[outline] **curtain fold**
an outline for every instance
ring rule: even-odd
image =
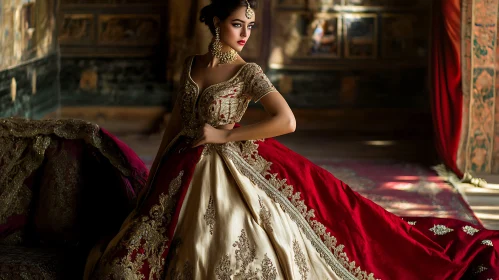
[[[437,0],[433,3],[432,16],[431,53],[430,67],[431,87],[432,91],[431,100],[434,127],[435,143],[437,151],[444,164],[460,178],[463,176],[463,172],[457,167],[457,152],[460,141],[462,114],[462,100],[460,48],[461,13],[460,0]]]

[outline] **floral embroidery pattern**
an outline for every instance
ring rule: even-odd
[[[476,233],[479,232],[479,229],[476,229],[472,227],[467,225],[468,226],[464,226],[462,229],[465,233],[472,236]]]
[[[216,216],[213,199],[211,195],[209,199],[208,207],[203,217],[204,217],[205,220],[210,229],[210,234],[213,235],[214,227],[216,220]]]
[[[237,279],[256,279],[273,280],[277,279],[277,270],[269,257],[265,254],[261,264],[262,269],[255,269],[249,268],[249,265],[256,260],[256,247],[251,246],[245,230],[242,228],[241,234],[238,238],[238,240],[234,242],[233,247],[237,248],[235,252],[236,264],[236,274],[231,268],[230,256],[228,254],[224,255],[218,263],[215,269],[217,280],[228,280],[232,279],[232,276],[237,276]]]
[[[271,223],[271,219],[272,217],[270,212],[267,208],[263,203],[259,197],[260,210],[260,214],[259,215],[261,220],[263,224],[265,229],[266,229],[270,232],[273,232],[272,224]]]
[[[482,240],[481,244],[488,246],[493,247],[493,244],[491,240]]]
[[[243,276],[243,279],[248,278],[255,277],[257,272],[250,269],[247,271],[249,264],[253,262],[256,258],[256,247],[249,245],[249,240],[246,233],[244,229],[242,229],[241,234],[238,241],[233,244],[233,247],[237,247],[236,252],[236,258],[237,264],[240,270],[235,276]]]
[[[217,279],[218,280],[231,280],[231,275],[233,274],[233,270],[230,267],[230,257],[227,253],[221,259],[216,267],[215,272]]]
[[[145,265],[145,259],[150,267],[150,278],[161,279],[164,268],[165,259],[162,255],[160,250],[167,248],[167,244],[169,240],[166,234],[166,226],[170,223],[175,202],[174,197],[180,188],[184,171],[180,171],[177,177],[170,182],[167,194],[162,193],[159,197],[159,203],[151,208],[148,214],[134,220],[131,225],[131,235],[127,238],[123,238],[119,245],[115,247],[118,250],[123,247],[127,247],[127,253],[122,259],[117,258],[112,261],[104,261],[107,265],[101,269],[105,279],[135,279],[140,280],[145,278],[140,269]]]
[[[217,146],[217,149],[234,163],[240,172],[247,177],[256,185],[266,192],[268,196],[281,205],[285,211],[289,214],[292,220],[297,223],[312,244],[337,275],[345,279],[375,280],[374,274],[362,270],[354,261],[350,261],[344,250],[344,245],[339,244],[336,238],[326,231],[326,227],[321,223],[313,219],[315,216],[314,209],[308,209],[301,197],[301,193],[294,191],[294,187],[286,183],[286,179],[279,179],[277,173],[274,174],[270,173],[270,167],[272,163],[267,161],[258,154],[258,144],[253,140],[251,141],[231,142]]]
[[[297,240],[293,240],[293,249],[295,256],[295,264],[298,266],[300,275],[302,280],[305,280],[309,277],[307,277],[309,270],[306,259],[303,253]]]
[[[205,123],[216,126],[239,122],[247,109],[249,103],[252,99],[256,102],[262,97],[268,93],[276,90],[268,78],[263,72],[260,66],[254,63],[248,63],[242,66],[236,74],[230,79],[207,87],[201,91],[199,87],[192,78],[190,74],[193,62],[196,56],[190,56],[185,61],[181,81],[183,89],[179,96],[182,119],[184,126],[184,132],[188,135],[195,137],[198,129]]]
[[[262,262],[262,275],[264,280],[272,280],[277,279],[277,271],[274,265],[266,253]]]
[[[412,226],[416,225],[416,221],[410,221],[406,222],[410,225],[414,225]]]
[[[454,230],[443,225],[433,225],[435,226],[429,229],[429,230],[433,232],[436,235],[444,235],[453,231],[455,231]]]

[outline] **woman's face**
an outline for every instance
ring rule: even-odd
[[[232,48],[238,52],[241,52],[248,40],[251,34],[251,30],[255,23],[255,15],[250,20],[246,16],[246,6],[240,6],[227,18],[219,23],[220,31],[220,38],[223,44],[227,46]]]

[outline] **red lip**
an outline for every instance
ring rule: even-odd
[[[244,45],[245,45],[246,41],[245,40],[241,40],[237,42],[239,43],[237,44]]]

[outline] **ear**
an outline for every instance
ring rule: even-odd
[[[215,27],[219,27],[220,23],[221,22],[219,18],[215,16],[213,19],[213,22]]]

